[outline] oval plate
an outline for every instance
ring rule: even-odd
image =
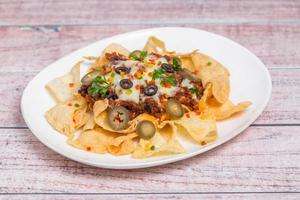
[[[47,146],[58,153],[73,160],[90,165],[104,168],[123,169],[141,168],[155,166],[182,160],[200,154],[220,145],[236,136],[244,130],[260,115],[267,104],[271,94],[271,78],[264,64],[252,53],[240,45],[228,39],[218,35],[197,29],[171,27],[169,28],[159,28],[147,29],[123,34],[102,40],[72,53],[64,57],[47,67],[36,76],[27,86],[23,93],[21,104],[21,108],[24,119],[29,128],[38,139]],[[230,80],[231,84],[231,90],[230,99],[234,102],[249,100],[254,104],[246,111],[231,118],[217,123],[219,138],[213,143],[203,146],[183,141],[182,143],[188,152],[181,154],[160,157],[156,157],[140,160],[134,159],[129,156],[121,156],[117,157],[109,154],[96,154],[83,151],[72,147],[66,144],[66,137],[56,131],[49,125],[44,117],[44,113],[56,103],[45,88],[46,83],[58,76],[66,74],[77,61],[82,60],[82,56],[96,56],[100,55],[102,50],[110,43],[118,43],[131,50],[142,49],[147,39],[151,34],[163,40],[169,50],[175,50],[179,52],[189,52],[196,49],[214,58],[227,67],[231,74]]]

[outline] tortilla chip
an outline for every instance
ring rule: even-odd
[[[73,98],[73,94],[77,92],[80,87],[80,66],[82,62],[83,61],[79,62],[73,67],[69,73],[63,76],[56,78],[48,83],[46,86],[48,90],[56,100],[56,101],[61,103],[72,99]]]
[[[147,41],[143,49],[143,51],[146,51],[150,53],[151,52],[157,53],[166,52],[166,50],[164,42],[153,36],[150,36]]]
[[[201,144],[206,136],[210,134],[217,134],[217,129],[215,120],[201,118],[201,116],[197,115],[193,112],[188,112],[190,113],[186,113],[183,117],[179,119],[174,121],[175,124],[180,126],[185,129],[188,134],[197,142]]]
[[[87,122],[89,118],[87,113],[86,112],[87,107],[84,97],[83,99],[80,95],[76,95],[74,100],[63,103],[60,103],[55,106],[46,112],[45,116],[50,125],[58,131],[63,134],[64,134],[69,137],[78,129],[83,126]]]
[[[94,120],[94,116],[93,113],[89,112],[91,113],[87,113],[88,117],[88,119],[86,123],[83,128],[83,130],[90,130],[95,128],[96,124]]]
[[[100,128],[96,128],[96,129],[85,131],[80,134],[77,138],[70,139],[67,141],[70,145],[83,150],[101,154],[107,152],[108,144],[113,140],[116,135],[117,134],[112,133]]]
[[[108,148],[108,152],[114,155],[124,155],[129,154],[133,152],[135,148],[135,143],[134,145],[133,139],[137,137],[137,135],[136,133],[132,133],[127,135],[117,137],[115,138],[109,143]]]
[[[207,109],[210,113],[211,111],[216,118],[216,120],[222,120],[230,117],[233,115],[246,109],[251,105],[251,102],[247,101],[242,102],[235,105],[229,100],[227,100],[227,102],[223,104],[218,103],[214,98],[208,100],[207,106],[206,110]]]
[[[212,96],[212,86],[210,82],[206,87],[202,96],[199,102],[198,103],[199,110],[201,111],[205,110],[206,106],[207,108],[207,103],[208,99]]]
[[[102,51],[102,52],[101,56],[97,58],[95,64],[92,65],[91,68],[99,67],[104,65],[108,63],[109,62],[106,58],[105,55],[106,53],[110,53],[115,52],[124,56],[128,57],[130,53],[131,52],[124,47],[118,44],[113,43],[109,45]]]
[[[145,158],[153,156],[157,156],[173,154],[183,153],[186,151],[185,150],[176,138],[176,126],[169,121],[165,122],[158,127],[157,131],[153,137],[149,140],[140,139],[140,141],[137,147],[133,153],[133,157],[141,159],[141,158]]]
[[[199,76],[202,81],[203,86],[206,87],[208,83],[212,83],[212,93],[216,100],[221,103],[225,103],[228,99],[230,91],[229,73],[227,69],[222,65],[213,59],[203,54],[197,52],[193,54],[192,58],[195,68],[199,69],[200,73],[199,72]]]

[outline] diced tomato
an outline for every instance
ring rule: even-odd
[[[141,86],[142,85],[136,85],[135,88],[136,90],[140,90]]]
[[[69,83],[69,87],[71,88],[75,86],[75,83]]]

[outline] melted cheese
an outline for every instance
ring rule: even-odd
[[[137,86],[146,86],[148,81],[153,81],[151,74],[155,69],[159,69],[162,63],[167,63],[167,60],[163,57],[157,58],[156,56],[149,54],[144,60],[144,62],[130,60],[124,61],[116,61],[112,67],[115,68],[123,66],[131,69],[129,74],[122,75],[118,74],[113,71],[114,77],[112,78],[111,73],[110,73],[105,76],[107,80],[109,79],[113,79],[111,82],[114,84],[114,88],[118,96],[119,100],[126,101],[132,101],[136,103],[143,101],[147,98],[152,98],[158,102],[159,102],[159,96],[163,94],[170,97],[175,95],[176,91],[180,88],[172,86],[168,88],[160,86],[160,80],[155,80],[155,85],[159,86],[156,94],[152,96],[148,96],[141,94]],[[130,79],[134,85],[129,89],[123,89],[120,85],[120,81],[123,79]],[[146,69],[144,73],[143,72],[143,77],[139,79],[133,76],[142,68]]]

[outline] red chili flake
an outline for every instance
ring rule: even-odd
[[[86,148],[87,151],[91,151],[91,147],[89,146],[87,147]]]
[[[187,118],[190,118],[190,116],[188,112],[186,115]]]
[[[113,87],[109,87],[108,91],[109,90],[111,93],[113,91]]]
[[[194,72],[195,75],[196,73],[196,76],[199,72],[199,70],[197,68]]]
[[[75,84],[73,83],[69,83],[69,87],[71,88],[75,86]]]
[[[199,111],[194,112],[197,114],[195,115],[200,115],[202,113]]]
[[[141,86],[142,85],[136,85],[135,88],[136,90],[140,90]]]
[[[66,105],[71,106],[72,106],[72,103],[70,102]]]

